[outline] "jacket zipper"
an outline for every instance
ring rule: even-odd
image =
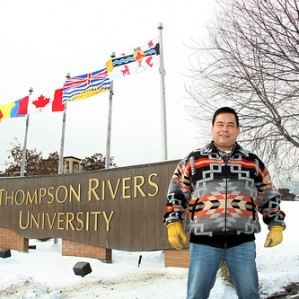
[[[225,237],[224,246],[225,250],[227,247],[227,243],[226,239],[227,235],[227,208],[228,202],[227,204],[228,198],[228,180],[227,169],[226,169],[228,166],[228,157],[226,157],[224,158],[225,168],[225,215],[224,219],[225,223],[224,230],[225,228],[224,237]]]
[[[252,207],[253,221],[257,220],[256,219],[255,211],[256,211],[254,202],[252,196],[251,198]]]

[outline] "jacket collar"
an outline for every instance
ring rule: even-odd
[[[207,152],[219,153],[219,150],[216,146],[214,142],[215,141],[211,141],[210,143],[205,146],[204,151]],[[239,152],[240,152],[241,148],[241,146],[236,142],[234,147],[231,153],[231,156]]]

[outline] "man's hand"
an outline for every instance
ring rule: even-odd
[[[285,229],[281,226],[272,226],[267,236],[266,243],[265,241],[264,247],[272,247],[277,245],[281,243],[283,239],[283,236],[282,231]]]
[[[172,222],[167,225],[168,235],[168,240],[172,247],[178,250],[183,249],[184,245],[187,245],[188,241],[187,237],[183,229],[182,223],[180,222]]]

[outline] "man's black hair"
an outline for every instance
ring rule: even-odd
[[[237,127],[239,127],[239,118],[235,110],[229,107],[223,107],[218,109],[217,109],[214,114],[212,120],[212,125],[214,125],[216,118],[219,114],[226,113],[230,113],[234,114],[236,121]]]

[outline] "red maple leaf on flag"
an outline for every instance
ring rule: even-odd
[[[38,100],[33,101],[32,104],[35,105],[36,108],[44,108],[48,103],[49,105],[50,99],[51,98],[46,98],[45,96],[41,95],[38,98]]]

